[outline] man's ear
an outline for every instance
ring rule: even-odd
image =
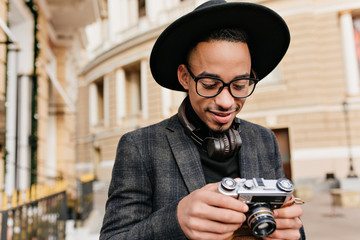
[[[188,90],[189,88],[189,75],[186,68],[184,64],[182,64],[178,66],[177,73],[179,83],[182,85],[185,90]]]

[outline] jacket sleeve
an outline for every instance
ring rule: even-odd
[[[153,213],[152,202],[153,194],[151,181],[144,163],[143,159],[147,157],[142,150],[140,144],[131,138],[131,135],[125,134],[121,139],[118,145],[108,196],[103,224],[100,235],[100,240],[114,239],[118,240],[125,239],[186,239],[177,221],[177,206],[179,200],[173,202],[158,210]]]

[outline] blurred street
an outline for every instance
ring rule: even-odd
[[[359,221],[360,211],[360,207],[353,208],[335,207],[337,208],[332,207],[332,200],[329,193],[315,193],[312,200],[303,205],[304,213],[302,218],[308,240],[356,240],[360,239],[360,225]]]
[[[335,208],[332,207],[332,200],[329,193],[322,192],[320,193],[314,193],[313,199],[308,201],[303,205],[304,213],[303,218],[302,218],[308,240],[356,240],[360,239],[360,225],[359,221],[360,213],[360,207],[352,208],[337,207]],[[80,239],[95,240],[99,240],[99,232],[101,227],[107,195],[108,183],[102,182],[96,182],[94,185],[94,190],[95,194],[94,199],[94,210],[88,219],[84,222],[83,226],[73,227],[73,222],[68,222],[67,229],[67,240],[76,240]]]
[[[77,240],[81,239],[92,240],[99,240],[99,234],[102,224],[103,218],[105,211],[105,205],[107,198],[108,186],[108,182],[98,181],[94,183],[93,187],[94,191],[94,208],[92,212],[88,218],[79,226],[74,227],[74,221],[68,221],[67,225],[67,229],[66,240]]]

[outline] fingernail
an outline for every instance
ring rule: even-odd
[[[273,213],[274,217],[277,217],[278,215],[278,214],[277,210],[274,210]]]
[[[247,212],[249,209],[248,205],[244,205],[243,210],[245,212]]]

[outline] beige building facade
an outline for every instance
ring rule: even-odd
[[[283,16],[289,27],[291,34],[291,43],[288,51],[283,60],[275,70],[259,84],[238,117],[260,124],[274,130],[279,141],[286,174],[298,185],[315,187],[324,183],[326,174],[333,174],[340,179],[352,175],[360,175],[360,115],[359,36],[360,2],[355,0],[330,0],[316,1],[310,0],[270,1],[251,1],[270,7]],[[83,69],[79,82],[77,107],[76,170],[78,174],[92,172],[100,179],[109,181],[119,138],[126,132],[155,123],[176,113],[177,108],[186,94],[162,89],[153,79],[149,67],[149,56],[156,38],[169,23],[193,9],[204,1],[186,0],[157,1],[109,0],[103,2],[100,19],[87,29],[89,38],[88,52],[92,58]]]
[[[4,108],[6,118],[0,115],[1,129],[3,125],[6,132],[0,150],[3,156],[6,151],[6,156],[1,157],[1,189],[11,196],[14,189],[26,191],[32,184],[53,184],[56,180],[67,179],[70,194],[75,192],[77,177],[74,166],[75,162],[75,127],[77,92],[77,77],[86,60],[85,48],[87,41],[84,30],[85,26],[96,20],[99,11],[98,2],[81,0],[77,1],[17,0],[0,0],[0,9],[1,24],[0,33],[0,41],[5,43],[0,45],[0,109]]]

